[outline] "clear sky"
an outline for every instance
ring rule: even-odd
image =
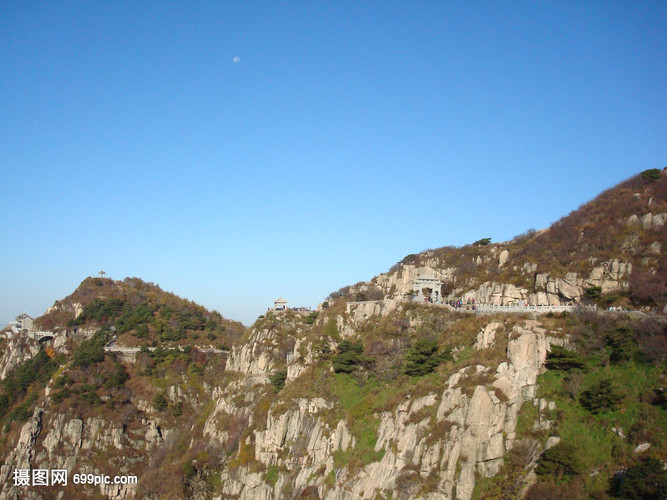
[[[463,245],[485,236],[501,242],[532,228],[543,228],[615,184],[643,170],[667,166],[667,1],[476,2],[472,1],[363,1],[59,2],[7,0],[0,4],[0,323],[5,324],[22,311],[37,316],[101,269],[114,279],[137,276],[248,325],[281,295],[293,306],[316,306],[329,292],[383,272],[407,254],[447,245]]]

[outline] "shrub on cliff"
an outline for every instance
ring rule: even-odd
[[[580,404],[589,411],[594,414],[610,411],[614,410],[617,406],[618,402],[622,399],[621,395],[617,393],[616,389],[612,385],[611,381],[604,379],[594,385],[582,393],[579,400]]]
[[[558,345],[553,345],[547,356],[546,363],[546,367],[550,369],[568,371],[572,369],[580,369],[584,368],[584,364],[580,356],[576,353]]]
[[[286,371],[279,371],[274,374],[269,378],[274,388],[274,392],[279,392],[285,385],[287,373]]]
[[[572,444],[565,442],[561,442],[544,452],[539,461],[535,471],[539,476],[550,475],[560,479],[577,475],[582,473],[583,467],[579,457],[577,448]]]
[[[653,499],[664,498],[663,496],[667,490],[667,474],[660,460],[653,458],[648,458],[631,467],[627,471],[617,474],[611,479],[610,494],[614,497],[626,499]]]
[[[647,169],[649,170],[642,171],[640,175],[644,179],[651,181],[656,181],[660,180],[661,176],[661,170],[659,169]]]
[[[352,342],[348,340],[343,340],[338,347],[339,352],[335,357],[333,361],[333,365],[335,373],[351,373],[363,360],[362,351],[363,353],[363,346],[361,342]]]
[[[105,355],[104,346],[107,340],[107,336],[102,332],[97,332],[92,338],[81,343],[79,347],[74,351],[73,364],[84,368],[92,364],[100,362],[103,360]]]
[[[434,371],[436,367],[446,360],[451,358],[451,352],[445,352],[442,353],[438,352],[438,346],[435,341],[424,339],[418,339],[415,344],[408,352],[405,357],[405,366],[404,370],[407,375],[414,376],[420,376],[425,375]]]

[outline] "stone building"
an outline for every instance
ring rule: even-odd
[[[426,275],[419,275],[419,277],[414,279],[412,283],[415,294],[413,300],[420,302],[425,302],[438,303],[441,299],[441,293],[443,282],[438,279],[434,276]]]
[[[287,305],[288,301],[281,297],[274,301],[274,310],[278,311],[287,309]]]
[[[33,318],[26,313],[22,313],[16,317],[14,321],[9,324],[13,332],[16,333],[26,330],[31,331],[33,328]]]

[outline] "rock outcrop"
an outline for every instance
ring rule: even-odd
[[[279,498],[289,491],[295,496],[308,489],[329,500],[357,498],[370,499],[379,494],[395,493],[432,499],[470,499],[477,476],[493,477],[504,463],[504,455],[513,445],[519,410],[524,403],[535,398],[537,376],[542,368],[551,343],[563,343],[562,339],[550,337],[537,321],[527,321],[504,332],[502,323],[490,322],[480,331],[475,348],[479,350],[492,348],[499,332],[507,336],[507,358],[496,366],[475,365],[463,368],[450,376],[443,391],[407,399],[393,410],[379,413],[374,450],[381,458],[357,469],[349,467],[335,468],[335,453],[352,450],[359,444],[350,431],[350,423],[344,420],[330,421],[328,416],[337,403],[320,398],[303,398],[269,410],[266,419],[242,447],[250,449],[253,463],[260,463],[266,472],[258,472],[256,466],[246,465],[227,469],[222,475],[224,494],[242,499],[259,498]],[[428,476],[437,478],[426,492],[421,485]],[[218,407],[228,413],[239,412],[219,400]],[[335,480],[326,480],[335,472]]]
[[[0,381],[4,379],[10,371],[29,359],[33,357],[39,352],[40,348],[39,342],[23,334],[16,334],[9,339],[0,359]]]

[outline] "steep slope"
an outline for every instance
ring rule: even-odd
[[[309,328],[296,313],[267,315],[249,333],[247,341],[233,349],[228,366],[242,376],[237,386],[247,388],[242,406],[230,402],[234,392],[220,398],[207,424],[211,436],[228,437],[224,429],[240,419],[248,424],[238,437],[239,449],[222,473],[221,498],[431,498],[516,498],[523,493],[542,499],[546,490],[560,498],[573,491],[575,497],[606,494],[609,479],[624,467],[638,465],[646,457],[666,458],[667,445],[661,432],[667,423],[660,387],[664,382],[666,351],[664,318],[635,319],[622,313],[587,311],[531,319],[525,315],[472,315],[437,306],[383,301],[365,318],[357,314],[359,306],[338,298]],[[562,476],[543,465],[542,452],[560,444],[569,450],[567,457],[579,468]],[[612,396],[608,407],[591,403],[590,394]],[[620,439],[617,429],[634,429],[629,439]],[[607,389],[598,387],[602,380],[612,380]]]
[[[88,277],[70,296],[59,301],[35,322],[37,328],[51,334],[39,340],[22,333],[2,340],[0,364],[3,368],[0,386],[0,421],[4,426],[0,447],[4,462],[0,472],[4,485],[0,497],[54,498],[63,491],[68,498],[90,497],[97,490],[108,496],[123,498],[136,492],[137,485],[114,485],[88,488],[72,484],[72,474],[139,475],[148,489],[153,481],[162,484],[161,475],[172,466],[180,467],[184,449],[195,445],[204,423],[196,418],[198,413],[210,403],[212,387],[224,367],[227,348],[243,334],[244,326],[162,290],[157,286],[132,277],[122,281]],[[13,470],[31,468],[69,469],[70,485],[60,490],[26,489],[13,487]],[[169,464],[170,452],[178,456],[176,465]],[[176,491],[182,491],[181,484],[166,483]],[[188,439],[186,447],[181,439]]]

